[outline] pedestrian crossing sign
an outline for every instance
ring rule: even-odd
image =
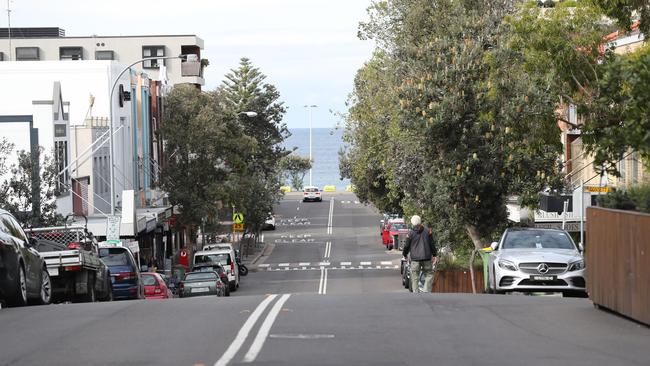
[[[244,220],[244,215],[241,213],[234,213],[233,215],[233,219],[232,221],[236,224],[243,224]]]

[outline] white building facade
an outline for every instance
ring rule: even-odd
[[[64,29],[56,28],[12,28],[10,32],[7,28],[0,28],[0,61],[20,61],[101,60],[116,61],[121,64],[127,65],[147,57],[170,57],[182,55],[192,55],[189,59],[179,62],[175,60],[149,60],[134,65],[135,71],[147,73],[152,79],[161,80],[160,65],[164,65],[170,84],[190,83],[200,87],[205,84],[201,59],[201,51],[204,46],[204,41],[195,35],[162,35],[140,36],[104,36],[66,37]]]

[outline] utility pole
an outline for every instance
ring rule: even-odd
[[[11,34],[11,13],[10,4],[11,0],[7,0],[7,7],[8,27],[8,33],[9,53],[9,60],[7,61],[12,61],[12,53]]]
[[[312,166],[310,169],[309,174],[309,186],[312,186],[312,173],[313,167],[312,154],[312,108],[315,108],[319,106],[315,105],[306,105],[303,107],[308,108],[309,112],[309,157],[310,163]]]

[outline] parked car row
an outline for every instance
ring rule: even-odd
[[[141,272],[134,254],[128,246],[98,243],[87,229],[78,227],[31,229],[27,234],[15,218],[8,212],[0,209],[0,302],[5,305],[18,306],[29,304],[48,304],[52,302],[87,302],[129,299],[168,299],[176,296],[185,297],[203,295],[230,296],[230,291],[236,291],[240,284],[240,275],[246,275],[248,271],[240,261],[238,253],[230,243],[211,244],[195,254],[191,272],[187,273],[179,283],[173,282],[163,274],[151,272]]]

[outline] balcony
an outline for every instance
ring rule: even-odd
[[[190,61],[182,62],[181,65],[181,76],[184,77],[201,77],[202,79],[202,67],[201,62],[197,60],[198,61]]]

